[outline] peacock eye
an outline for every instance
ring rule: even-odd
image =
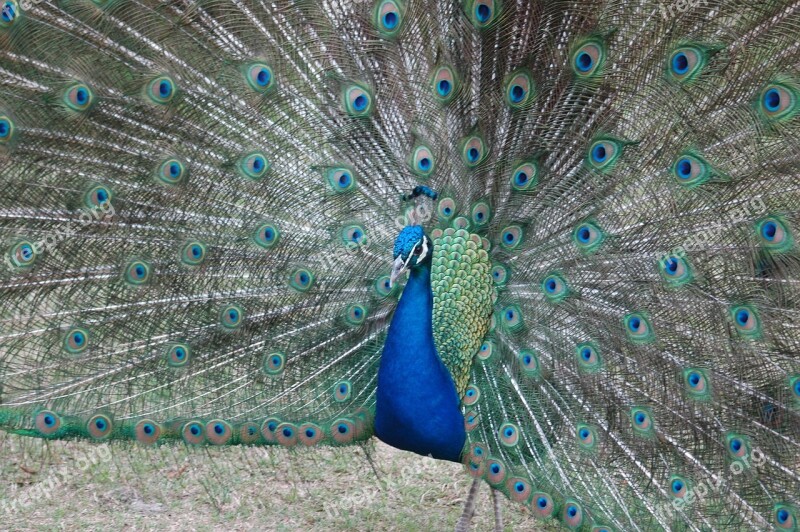
[[[693,188],[702,184],[710,180],[714,176],[711,165],[700,156],[689,153],[684,153],[674,163],[672,167],[672,174],[676,177],[679,184],[687,188]]]
[[[0,114],[0,145],[9,143],[12,139],[14,135],[14,128],[15,130],[14,122],[7,116]]]
[[[697,77],[705,66],[708,59],[708,55],[704,50],[699,47],[691,46],[684,46],[674,51],[668,61],[668,69],[669,73],[673,79],[681,83],[690,81]]]
[[[251,89],[259,93],[266,93],[275,88],[274,77],[272,69],[268,64],[258,62],[250,65],[245,68],[245,78]]]
[[[605,61],[605,47],[601,42],[594,40],[588,40],[578,47],[572,55],[572,63],[574,72],[579,76],[585,78],[599,73]]]
[[[422,252],[422,247],[421,245],[417,245],[414,249],[414,255],[420,255]]]
[[[385,37],[389,38],[397,35],[401,27],[403,20],[403,15],[402,4],[394,0],[385,0],[375,8],[374,23],[379,32]]]
[[[602,138],[593,142],[589,148],[587,159],[588,164],[593,168],[597,170],[606,172],[611,170],[623,152],[625,145],[619,140],[608,138]]]
[[[89,86],[83,83],[75,83],[67,88],[63,95],[63,101],[66,106],[73,111],[80,112],[88,110],[94,102],[94,93],[89,87]]]
[[[522,108],[531,103],[534,95],[534,87],[532,77],[530,73],[524,69],[519,69],[508,76],[504,82],[505,88],[505,98],[506,104],[515,109]]]
[[[174,98],[176,90],[175,82],[168,75],[163,75],[152,80],[148,85],[146,91],[147,95],[153,103],[162,105],[170,102]]]
[[[255,180],[257,180],[264,176],[270,166],[269,162],[263,154],[259,152],[254,152],[246,155],[239,160],[239,168],[245,177]]]
[[[500,3],[493,0],[472,0],[465,3],[465,10],[471,21],[476,28],[481,29],[486,28],[496,21],[499,10]]]
[[[468,168],[475,168],[483,161],[486,156],[486,151],[484,141],[480,136],[473,135],[461,141],[461,153],[463,161]]]
[[[763,89],[760,98],[760,109],[766,119],[773,120],[781,120],[791,118],[798,112],[798,99],[800,96],[800,92],[794,84],[778,83],[772,83]]]
[[[343,90],[343,101],[345,110],[351,117],[363,117],[369,115],[373,109],[372,94],[366,87],[359,84],[354,84]]]
[[[433,95],[440,104],[446,104],[453,100],[458,93],[459,81],[457,76],[451,67],[444,65],[437,68],[434,72],[431,78],[431,86]]]
[[[16,21],[18,17],[19,11],[17,3],[15,0],[9,0],[2,3],[2,7],[0,7],[0,27],[7,28],[13,25]]]

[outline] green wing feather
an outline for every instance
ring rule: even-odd
[[[468,384],[471,366],[489,328],[496,294],[490,273],[491,267],[488,251],[488,242],[484,242],[479,235],[463,230],[448,229],[436,230],[432,235],[434,246],[431,281],[434,298],[433,318],[435,344],[440,357],[453,376],[459,395],[463,394]]]

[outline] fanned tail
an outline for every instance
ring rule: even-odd
[[[5,0],[0,25],[0,241],[4,255],[0,276],[0,426],[27,435],[209,444],[343,445],[371,437],[378,363],[389,318],[400,290],[389,285],[393,238],[405,222],[403,197],[420,185],[436,192],[435,210],[420,222],[433,229],[469,229],[489,249],[498,296],[489,333],[475,356],[463,400],[468,439],[465,468],[543,518],[555,517],[569,527],[626,530],[797,527],[800,486],[800,335],[797,330],[800,72],[800,2],[784,0],[681,3],[469,1],[427,2],[138,2],[73,0],[24,6]]]

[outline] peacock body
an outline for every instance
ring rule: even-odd
[[[9,432],[49,439],[134,440],[142,444],[344,446],[377,437],[401,449],[465,464],[466,471],[537,515],[576,530],[706,530],[727,528],[797,530],[800,517],[800,257],[796,240],[800,203],[800,2],[794,0],[667,2],[489,0],[320,2],[62,0],[55,2],[2,1],[0,13],[0,242],[5,259],[0,277],[0,426]]]

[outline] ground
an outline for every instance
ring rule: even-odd
[[[395,450],[379,442],[360,448],[299,450],[247,447],[189,449],[181,445],[166,445],[152,449],[133,444],[98,445],[84,441],[50,442],[0,433],[0,528],[15,530],[273,530],[280,531],[313,530],[428,531],[453,530],[471,482],[459,464],[442,462]],[[550,524],[533,519],[529,511],[502,498],[506,531],[555,530]],[[489,490],[485,485],[481,489],[472,531],[492,531],[493,519]],[[369,451],[378,476],[366,458]]]

